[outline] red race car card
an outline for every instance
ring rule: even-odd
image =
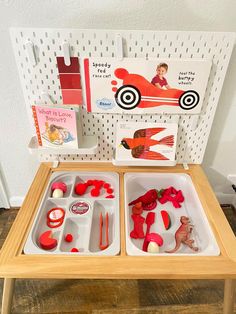
[[[209,59],[154,59],[124,58],[122,61],[115,58],[102,58],[83,58],[83,87],[85,92],[87,109],[88,112],[106,113],[123,113],[134,114],[155,113],[160,114],[164,113],[175,114],[200,114],[212,63]]]

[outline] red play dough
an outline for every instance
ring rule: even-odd
[[[67,235],[66,233],[65,240],[67,242],[72,242],[73,241],[73,237],[72,234],[68,233]]]
[[[72,252],[78,252],[80,251],[76,248],[72,248],[71,251]]]
[[[79,183],[75,185],[75,192],[77,195],[81,195],[85,194],[86,191],[88,186],[87,183]]]
[[[46,250],[50,250],[56,247],[57,245],[57,240],[53,238],[52,237],[52,231],[50,230],[48,231],[47,231],[40,235],[39,239],[39,243],[42,249]]]

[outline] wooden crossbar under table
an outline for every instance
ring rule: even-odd
[[[0,277],[4,277],[4,286],[2,306],[2,314],[10,313],[15,280],[16,278],[75,279],[79,278],[102,279],[225,279],[224,314],[233,313],[234,295],[236,272],[236,239],[200,165],[190,165],[188,170],[184,170],[181,164],[171,168],[163,167],[116,167],[109,163],[60,163],[57,168],[53,168],[51,163],[42,163],[38,171],[21,208],[14,222],[0,253]],[[113,171],[119,173],[120,179],[120,223],[121,250],[118,256],[81,256],[49,255],[23,255],[23,249],[24,245],[51,174],[57,171]],[[124,195],[124,175],[128,172],[185,173],[190,175],[208,219],[221,251],[220,256],[130,256],[126,255],[125,240]]]

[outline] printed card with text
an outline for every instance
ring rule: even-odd
[[[211,68],[212,61],[203,59],[197,60],[191,59],[187,60],[161,59],[149,60],[134,58],[124,58],[122,61],[115,58],[86,58],[83,60],[84,70],[84,85],[86,96],[87,112],[110,113],[119,113],[138,114],[151,113],[196,114],[200,113],[207,84]]]

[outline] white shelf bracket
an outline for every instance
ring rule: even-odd
[[[116,55],[117,59],[121,61],[124,57],[123,44],[123,39],[121,35],[122,34],[117,34],[116,37]]]
[[[25,45],[26,46],[26,50],[28,55],[29,60],[33,66],[36,66],[37,65],[37,61],[36,57],[34,44],[29,40],[28,40]]]
[[[42,98],[46,101],[47,101],[48,104],[54,105],[55,104],[53,99],[52,98],[46,91],[42,91],[41,94]]]
[[[65,40],[63,44],[62,43],[62,47],[64,58],[64,62],[66,66],[70,66],[71,62],[70,57],[70,44]]]
[[[59,165],[59,156],[56,156],[55,159],[55,161],[53,161],[52,168],[57,168]]]
[[[192,120],[191,131],[195,131],[198,127],[199,121],[200,116],[198,115],[194,115]]]

